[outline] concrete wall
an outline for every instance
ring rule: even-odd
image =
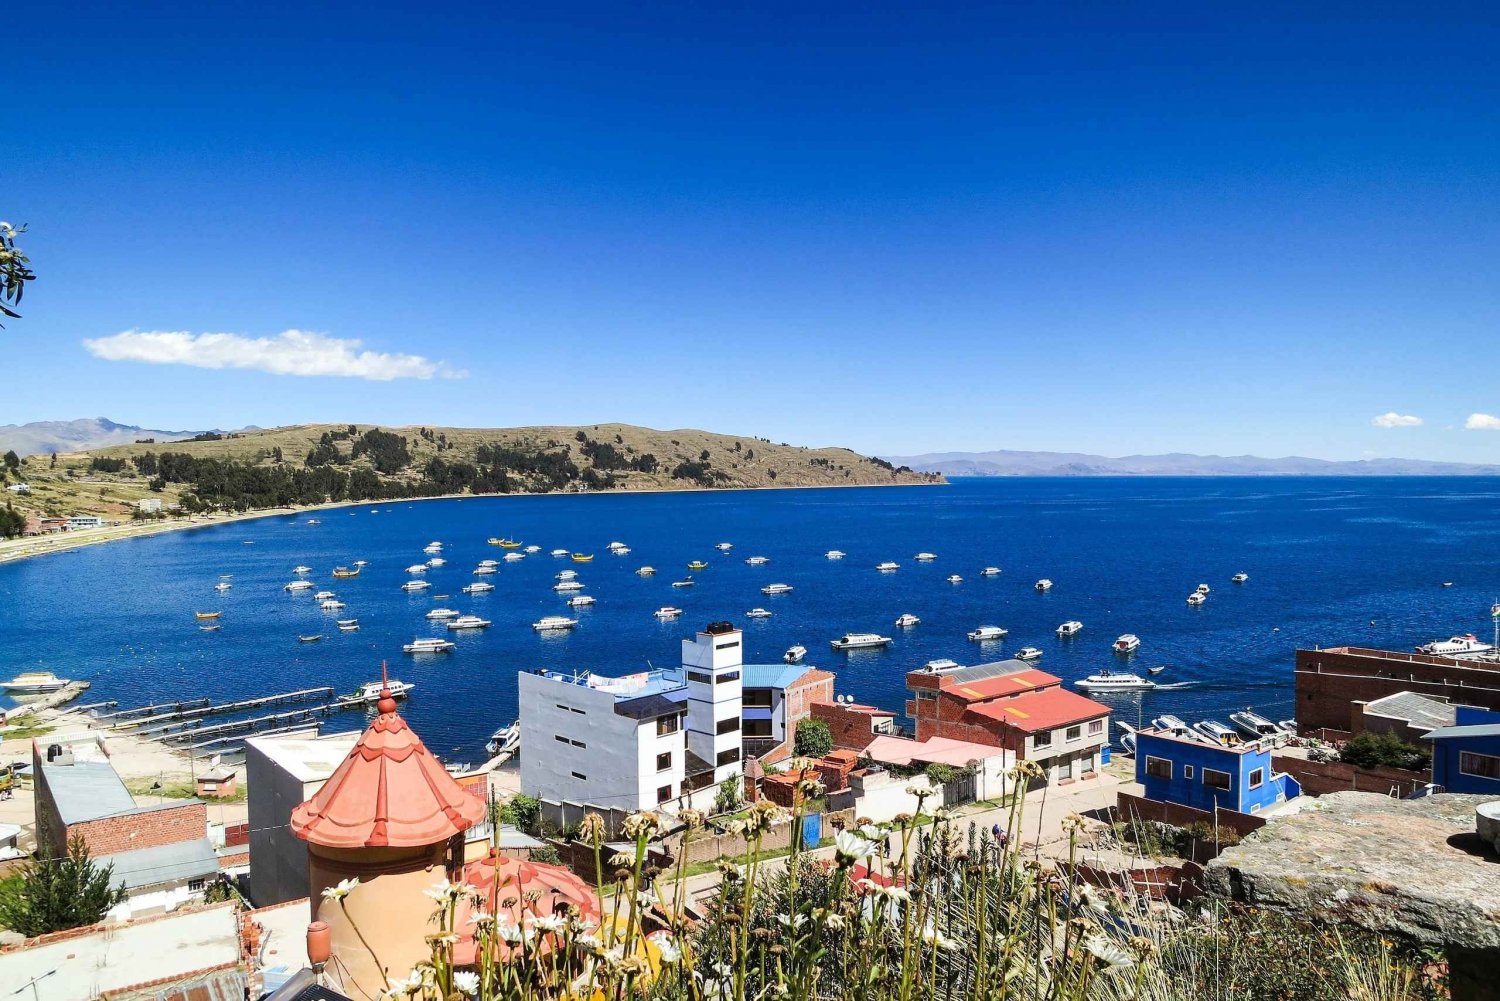
[[[858,818],[866,818],[875,822],[888,821],[903,813],[915,816],[918,811],[918,798],[907,792],[908,788],[930,789],[931,793],[920,806],[928,814],[944,805],[941,787],[934,787],[925,775],[901,777],[883,769],[878,771],[855,772],[849,776],[849,789],[828,795],[828,803],[832,810],[850,810]]]
[[[307,783],[276,763],[251,740],[246,743],[246,768],[248,795],[249,846],[251,862],[249,892],[254,905],[262,907],[308,896],[309,886],[306,843],[294,835],[288,825],[292,810],[317,792],[323,781]]]

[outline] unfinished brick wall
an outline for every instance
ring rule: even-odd
[[[875,737],[871,730],[872,718],[878,716],[883,717],[889,714],[868,706],[838,704],[831,701],[818,701],[810,704],[812,718],[824,723],[829,729],[835,748],[862,751],[868,747]]]
[[[205,837],[207,827],[206,804],[199,802],[187,802],[182,804],[113,816],[71,825],[68,829],[68,838],[82,836],[91,855],[95,857],[195,840]]]
[[[1368,702],[1403,691],[1446,698],[1452,702],[1500,711],[1500,669],[1478,662],[1352,647],[1295,652],[1296,717],[1300,731],[1305,734],[1321,729],[1349,733],[1351,705],[1356,700]]]

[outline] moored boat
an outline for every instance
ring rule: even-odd
[[[339,619],[336,623],[340,631],[349,632],[358,631],[359,627],[358,619]]]
[[[451,631],[488,628],[492,623],[488,620],[475,615],[462,615],[447,622],[446,627]]]
[[[14,678],[0,683],[0,687],[12,694],[43,694],[58,691],[71,683],[71,679],[57,677],[54,673],[45,671],[22,672]]]
[[[929,552],[920,552],[914,555],[914,560],[921,562],[927,562],[934,561],[938,558],[936,554]]]
[[[637,575],[642,576],[653,576],[656,572],[655,568],[650,566],[641,566],[636,572]]]
[[[312,582],[304,580],[296,580],[284,585],[284,590],[291,592],[297,592],[311,589],[315,586]]]
[[[564,616],[554,615],[545,616],[532,624],[534,630],[541,632],[570,630],[578,625],[578,620]]]
[[[571,558],[573,562],[582,563],[589,562],[594,558],[592,554],[572,553]]]
[[[479,582],[464,586],[461,590],[463,593],[474,594],[479,594],[488,592],[494,590],[494,585],[488,582]]]
[[[350,578],[357,577],[360,573],[360,568],[357,566],[353,569],[346,567],[340,566],[333,569],[332,576],[336,578]]]
[[[586,588],[584,584],[575,580],[564,580],[553,586],[553,591],[560,593],[566,593],[580,591]]]
[[[456,645],[453,641],[432,637],[420,637],[415,639],[410,643],[403,645],[403,652],[407,654],[431,654],[451,652],[455,649]]]
[[[486,744],[486,751],[493,757],[513,753],[518,750],[521,739],[521,726],[518,719],[510,725],[496,730]]]
[[[352,692],[338,697],[335,701],[335,705],[343,707],[363,706],[376,704],[387,691],[390,697],[398,700],[407,698],[410,692],[415,688],[415,684],[395,679],[367,682]]]
[[[402,584],[400,589],[411,592],[429,589],[432,585],[428,582],[424,580],[413,580]]]
[[[850,632],[830,642],[834,650],[844,650],[882,648],[893,642],[892,638],[869,632]]]
[[[696,571],[707,569],[709,565],[707,562],[699,560],[692,560],[687,565],[688,569]]]
[[[981,572],[981,576],[986,577],[997,576],[1001,574],[1001,570],[999,567],[987,566]]]
[[[221,616],[221,611],[214,611],[210,612],[195,612],[195,618],[199,620],[212,620],[217,619]]]
[[[835,549],[827,551],[824,555],[828,559],[835,560],[844,558],[846,554],[842,551]]]
[[[1466,655],[1489,652],[1493,649],[1491,645],[1478,640],[1474,634],[1456,635],[1445,641],[1435,640],[1415,648],[1418,653],[1436,656],[1451,656]]]
[[[670,619],[678,617],[683,614],[682,609],[672,606],[664,606],[652,613],[657,619]]]
[[[999,640],[1008,635],[1008,630],[1003,627],[992,625],[981,625],[972,630],[967,634],[969,639],[976,642],[985,642]]]
[[[1016,659],[1027,662],[1033,662],[1041,659],[1044,653],[1039,648],[1027,646],[1022,648],[1014,655]]]
[[[214,585],[214,589],[221,592],[230,590],[232,586],[229,582],[221,581]]]
[[[427,612],[425,617],[429,620],[444,620],[457,618],[461,613],[455,610],[446,608],[436,608]]]
[[[1131,673],[1116,673],[1106,668],[1097,673],[1078,680],[1074,683],[1076,687],[1088,689],[1092,691],[1120,691],[1153,689],[1157,687],[1154,682]]]
[[[297,638],[300,643],[313,643],[321,641],[323,637],[321,634],[313,634],[303,635],[299,634]]]
[[[1199,592],[1194,592],[1187,597],[1186,601],[1189,606],[1201,606],[1206,600],[1206,596]]]
[[[1133,652],[1139,648],[1141,644],[1139,637],[1134,634],[1122,634],[1122,635],[1116,639],[1113,645],[1114,652],[1118,654],[1128,654]]]
[[[1243,572],[1237,572],[1231,578],[1232,583],[1243,583],[1248,581],[1249,575]]]
[[[757,607],[751,609],[745,613],[745,617],[750,619],[767,618],[771,617],[773,613],[763,608]]]
[[[772,596],[790,593],[794,590],[792,586],[784,583],[772,583],[761,588],[761,593],[765,595]]]
[[[1067,638],[1078,634],[1083,628],[1082,622],[1077,620],[1069,620],[1059,625],[1056,629],[1056,634],[1060,637]]]
[[[919,617],[911,613],[903,613],[894,620],[894,626],[902,628],[912,627],[918,625],[921,621]]]
[[[947,580],[950,584],[957,584],[962,583],[963,578],[957,574],[953,574],[948,577]]]
[[[756,566],[764,565],[769,563],[769,558],[764,556],[753,556],[746,559],[745,561],[747,565]]]
[[[893,572],[899,569],[899,563],[892,561],[885,561],[875,566],[876,571],[885,572]]]
[[[1054,585],[1053,581],[1049,579],[1044,578],[1038,580],[1034,585],[1034,589],[1039,592],[1046,592],[1051,590]]]
[[[793,664],[797,664],[802,662],[805,658],[807,654],[806,648],[799,644],[795,644],[787,649],[783,656],[784,663]]]
[[[565,602],[571,607],[586,607],[595,604],[597,599],[593,596],[587,595],[576,595]]]

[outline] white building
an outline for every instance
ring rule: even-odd
[[[257,908],[305,897],[309,892],[307,844],[292,833],[287,822],[294,807],[311,798],[350,752],[361,735],[358,730],[320,736],[282,735],[249,738],[246,742],[246,778],[250,835],[250,897]]]
[[[99,528],[104,527],[105,523],[101,516],[91,515],[75,515],[67,517],[67,529],[72,530]]]
[[[158,498],[145,498],[137,500],[136,505],[137,509],[144,513],[156,513],[162,511],[162,501]]]
[[[743,654],[742,633],[727,622],[710,624],[693,639],[682,641],[682,662],[686,683],[689,709],[687,721],[689,751],[712,767],[714,784],[742,775],[742,674]]]

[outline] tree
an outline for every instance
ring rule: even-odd
[[[37,859],[22,866],[20,879],[7,882],[0,892],[0,924],[29,937],[98,923],[126,897],[125,886],[114,886],[113,865],[100,867],[93,861],[81,836],[74,837],[65,856],[55,857],[44,837]]]
[[[1344,762],[1367,768],[1384,766],[1418,771],[1425,770],[1430,761],[1430,754],[1421,748],[1404,742],[1393,734],[1364,731],[1354,737],[1341,748],[1340,757]]]
[[[20,536],[24,531],[26,519],[7,502],[6,507],[0,510],[0,538],[9,538]]]
[[[715,814],[729,813],[739,809],[743,802],[743,779],[737,776],[730,776],[721,782],[716,792],[713,810]]]
[[[29,258],[15,245],[15,237],[27,231],[25,225],[14,227],[9,223],[0,221],[0,315],[11,318],[20,318],[20,314],[12,309],[11,305],[19,305],[23,296],[26,283],[35,279],[35,274],[29,269]]]
[[[13,449],[6,452],[3,457],[4,466],[12,472],[19,471],[20,459],[16,452]]]
[[[819,720],[806,719],[799,722],[796,729],[794,740],[795,753],[800,757],[820,758],[832,751],[834,747],[833,737],[827,725]]]
[[[508,823],[525,833],[534,833],[538,828],[541,817],[540,800],[524,794],[517,794],[501,809],[500,816],[503,823]]]

